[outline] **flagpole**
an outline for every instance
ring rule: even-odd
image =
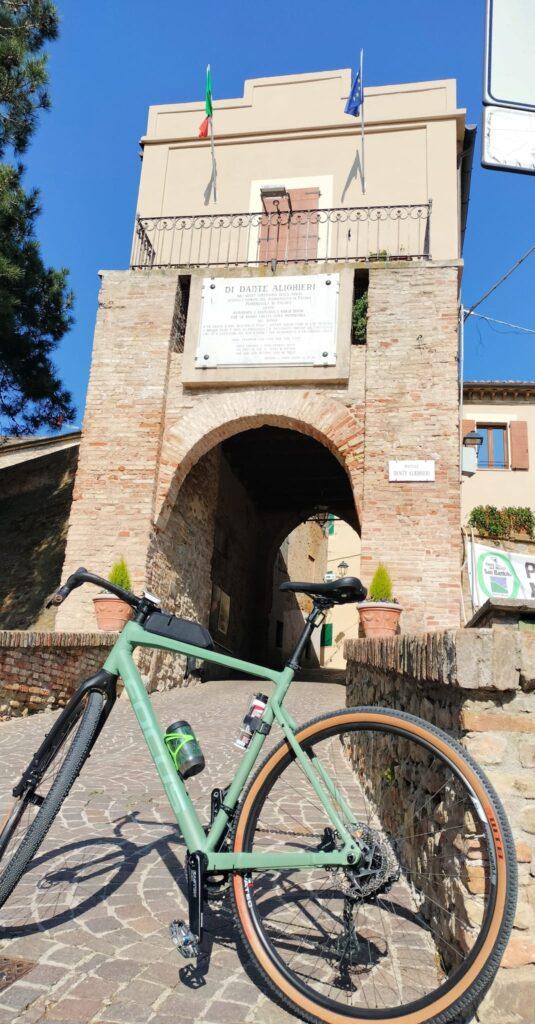
[[[210,120],[210,138],[211,146],[212,168],[212,174],[213,192],[214,202],[217,202],[217,170],[215,158],[214,132],[213,129],[213,114]]]
[[[364,95],[363,72],[363,49],[360,50],[360,72],[361,94],[361,106],[360,110],[361,116],[361,160],[362,182],[362,186],[363,194],[366,194],[365,177],[364,139]]]

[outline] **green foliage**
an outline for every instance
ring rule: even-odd
[[[490,505],[483,506],[479,505],[472,510],[468,519],[468,526],[474,528],[481,536],[494,538],[509,539],[513,534],[524,533],[530,538],[535,538],[535,513],[528,507],[505,507],[501,509]]]
[[[366,343],[368,311],[368,292],[366,291],[358,298],[353,302],[352,317],[352,340],[354,344]]]
[[[35,222],[40,212],[37,191],[25,192],[22,182],[23,166],[1,163],[0,168],[0,435],[32,434],[42,427],[57,428],[75,418],[70,394],[64,389],[52,361],[52,353],[73,322],[71,314],[73,298],[67,286],[67,270],[47,268],[43,262],[35,235]],[[46,55],[40,54],[43,45],[58,35],[58,17],[55,5],[49,0],[1,0],[0,5],[0,158],[9,148],[15,156],[25,151],[36,125],[38,111],[48,107]]]
[[[388,570],[384,564],[380,563],[377,567],[375,572],[368,592],[367,599],[371,601],[384,602],[393,602],[392,582],[390,574]]]
[[[71,311],[73,298],[67,287],[67,271],[48,268],[43,262],[34,233],[35,220],[39,211],[36,192],[26,194],[21,184],[21,169],[0,163],[0,434],[17,434],[33,433],[43,426],[57,427],[75,417],[69,393],[64,389],[51,359],[53,351],[72,323]]]
[[[49,0],[4,0],[0,5],[0,158],[4,155],[6,149],[9,145],[17,155],[23,153],[36,126],[37,114],[40,109],[47,109],[50,105],[48,91],[47,56],[39,52],[45,43],[56,38],[58,33],[58,14],[54,3]]]
[[[122,557],[114,563],[108,577],[109,582],[125,590],[130,591],[132,590],[132,584],[128,568],[125,559]]]

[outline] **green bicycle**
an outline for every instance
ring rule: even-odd
[[[164,612],[150,594],[137,597],[81,568],[50,599],[57,605],[82,583],[94,583],[129,602],[135,613],[120,634],[102,669],[82,684],[58,717],[13,790],[13,802],[0,829],[0,907],[8,899],[39,847],[95,743],[115,700],[117,679],[121,677],[187,848],[186,863],[189,892],[189,922],[174,924],[174,938],[183,956],[198,956],[203,938],[203,908],[207,899],[224,896],[227,884],[241,938],[267,984],[292,1011],[306,1020],[328,1024],[363,1024],[368,1021],[410,1024],[446,1024],[464,1015],[479,1001],[493,979],[511,931],[516,901],[516,861],[511,833],[502,806],[480,768],[457,742],[421,719],[384,707],[347,707],[298,726],[284,707],[284,699],[312,633],[335,603],[359,602],[367,594],[359,580],[348,578],[324,584],[286,583],[280,588],[308,594],[313,604],[295,651],[283,671],[275,671],[216,651],[209,632],[200,625]],[[202,826],[183,780],[203,768],[202,755],[189,724],[180,721],[163,734],[132,656],[136,648],[153,648],[205,660],[274,684],[274,690],[244,721],[243,755],[231,784],[212,792],[210,824]],[[275,725],[283,734],[253,774],[264,743]]]

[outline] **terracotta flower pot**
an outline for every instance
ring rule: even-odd
[[[358,605],[361,624],[365,637],[389,637],[397,635],[399,621],[402,610],[401,606],[392,602],[382,602],[364,601]]]
[[[93,600],[98,629],[109,631],[120,631],[132,615],[132,609],[130,605],[113,595],[107,594],[103,594],[93,597]]]

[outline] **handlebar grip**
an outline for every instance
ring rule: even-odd
[[[59,587],[46,601],[46,609],[55,606],[59,606],[70,594],[72,590],[83,584],[84,580],[80,576],[88,571],[83,567],[79,567],[74,573],[69,576],[65,584]]]

